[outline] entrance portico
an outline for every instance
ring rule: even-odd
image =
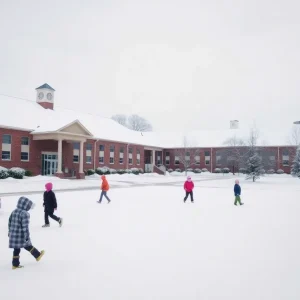
[[[77,120],[57,130],[53,131],[42,131],[42,129],[34,132],[32,132],[33,140],[57,140],[57,169],[55,173],[56,176],[62,178],[64,177],[64,173],[62,169],[62,161],[63,145],[63,141],[69,143],[80,142],[79,161],[79,173],[75,174],[78,179],[82,179],[85,177],[83,168],[84,158],[83,154],[84,152],[84,143],[89,139],[93,139],[93,135]]]

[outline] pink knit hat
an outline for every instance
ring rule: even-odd
[[[46,190],[49,192],[51,189],[52,191],[53,185],[50,181],[49,183],[46,183],[45,186]]]
[[[236,184],[239,184],[239,180],[237,178],[235,181]]]
[[[189,181],[191,181],[191,176],[188,176],[187,179]]]

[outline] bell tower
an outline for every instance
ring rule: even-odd
[[[37,103],[38,103],[44,108],[53,110],[54,106],[54,94],[55,90],[50,86],[46,83],[41,86],[37,88],[36,89],[37,93],[36,98]]]

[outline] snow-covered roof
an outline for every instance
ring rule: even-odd
[[[36,102],[2,96],[0,96],[1,109],[0,110],[0,128],[4,127],[27,130],[34,134],[57,131],[77,120],[92,134],[95,139],[113,141],[147,146],[161,148],[178,148],[184,146],[184,138],[188,147],[199,147],[203,148],[216,147],[225,147],[224,142],[228,139],[234,137],[245,140],[249,138],[250,128],[213,130],[201,130],[185,132],[146,132],[142,133],[130,130],[111,119],[64,109],[55,108],[55,110],[45,109]],[[290,140],[292,125],[280,130],[264,129],[259,130],[259,136],[258,145],[263,146],[288,146],[292,144]]]

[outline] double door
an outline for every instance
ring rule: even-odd
[[[57,172],[58,164],[58,157],[57,153],[55,154],[51,153],[48,154],[42,154],[42,175],[53,175]]]

